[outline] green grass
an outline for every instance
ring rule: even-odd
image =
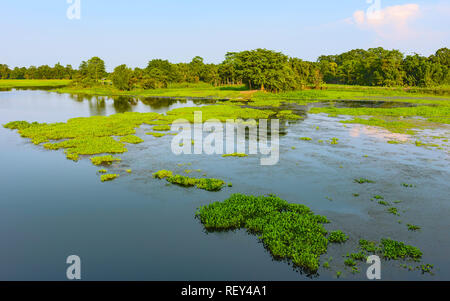
[[[237,87],[233,86],[228,87],[215,87],[208,84],[201,83],[199,84],[171,84],[168,88],[162,89],[151,89],[147,90],[141,89],[136,89],[129,91],[121,91],[111,86],[98,86],[89,88],[73,87],[67,87],[56,89],[57,92],[62,93],[94,95],[111,96],[140,96],[144,97],[151,96],[176,97],[218,98],[221,99],[234,99],[244,97],[241,93],[242,89],[242,86]]]
[[[298,204],[291,204],[275,196],[262,196],[258,197],[239,194],[234,194],[223,202],[215,202],[199,208],[196,214],[207,231],[225,231],[244,228],[250,233],[258,235],[258,237],[275,258],[291,260],[295,265],[315,273],[319,266],[319,255],[326,253],[328,242],[323,224],[328,221],[325,217],[316,215],[306,206]]]
[[[4,79],[0,80],[0,88],[22,88],[43,87],[53,87],[57,88],[58,87],[66,86],[72,81],[70,80],[21,80]]]

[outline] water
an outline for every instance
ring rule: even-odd
[[[0,128],[1,161],[0,234],[0,280],[65,280],[66,257],[73,254],[80,255],[82,263],[82,279],[88,280],[332,280],[337,270],[343,271],[344,279],[365,280],[365,264],[359,264],[362,273],[354,275],[343,264],[345,253],[355,251],[359,238],[374,240],[389,237],[418,247],[424,252],[423,263],[435,264],[434,276],[423,275],[418,271],[410,272],[398,266],[402,261],[382,262],[382,276],[384,280],[450,280],[450,272],[449,199],[450,192],[448,147],[443,149],[416,147],[410,144],[396,145],[386,144],[393,134],[357,125],[342,125],[338,119],[319,115],[309,115],[304,121],[283,124],[285,133],[280,139],[280,163],[275,166],[259,166],[259,156],[244,158],[224,158],[220,156],[192,155],[174,156],[170,149],[171,135],[158,139],[144,134],[144,126],[136,133],[146,142],[128,147],[129,152],[121,155],[122,162],[115,164],[108,170],[122,174],[116,181],[101,183],[94,167],[87,158],[75,163],[66,159],[62,151],[48,151],[20,137],[16,132]],[[282,261],[275,261],[254,236],[242,231],[223,233],[206,233],[194,214],[199,206],[226,199],[232,193],[261,194],[274,193],[291,202],[303,203],[319,214],[325,215],[333,222],[325,227],[330,230],[340,229],[351,237],[344,245],[331,245],[322,262],[332,255],[331,270],[321,269],[316,277],[308,277]],[[16,120],[47,122],[65,121],[73,117],[111,114],[127,111],[163,113],[173,108],[207,104],[207,100],[137,99],[84,98],[42,91],[12,91],[0,92],[0,124]],[[185,169],[202,169],[201,173],[192,172],[192,177],[204,174],[233,183],[233,187],[214,192],[175,186],[152,178],[151,173],[161,169],[168,169],[182,174]],[[387,201],[401,200],[398,217],[385,212],[387,208],[369,200],[375,195],[383,195]],[[426,131],[424,135],[449,135],[448,128]],[[374,180],[375,184],[358,185],[352,180],[362,177]],[[333,137],[339,138],[339,145],[317,143],[319,139],[328,140]],[[407,231],[406,223],[420,225],[423,229],[418,232]],[[401,183],[415,184],[414,188],[404,188]],[[300,141],[298,137],[312,137],[312,141]],[[129,167],[133,174],[124,173]],[[415,267],[417,263],[406,263]]]

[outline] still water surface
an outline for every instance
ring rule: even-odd
[[[110,183],[101,183],[96,168],[87,158],[75,163],[66,159],[62,151],[48,151],[20,137],[16,132],[0,128],[1,161],[0,234],[0,280],[65,280],[66,257],[73,254],[80,255],[82,262],[82,280],[285,280],[334,279],[337,270],[343,271],[344,279],[365,279],[365,264],[360,264],[361,273],[353,275],[344,267],[342,255],[355,251],[359,238],[374,240],[389,237],[418,247],[424,252],[423,263],[435,264],[435,276],[423,275],[418,271],[410,272],[398,266],[401,262],[382,262],[382,276],[384,280],[450,280],[450,219],[450,167],[448,147],[443,150],[417,147],[410,144],[392,145],[385,142],[393,138],[389,133],[357,125],[342,126],[338,119],[319,115],[307,115],[306,120],[286,125],[280,141],[280,162],[275,166],[260,166],[258,155],[240,159],[201,155],[174,156],[170,149],[171,135],[159,139],[143,134],[150,127],[138,129],[137,134],[145,140],[143,144],[128,146],[129,152],[121,155],[122,162],[112,166],[109,171],[120,173],[121,177]],[[226,199],[232,193],[261,194],[274,193],[287,201],[306,204],[317,214],[325,215],[333,222],[325,227],[330,230],[340,229],[350,236],[350,241],[342,245],[331,245],[322,262],[332,256],[331,270],[320,269],[319,274],[311,278],[295,270],[285,262],[273,260],[256,238],[243,231],[223,233],[206,233],[194,214],[199,206]],[[205,105],[208,101],[197,100],[104,98],[87,98],[42,91],[12,91],[0,92],[0,124],[18,120],[46,122],[62,122],[73,117],[113,114],[126,111],[163,113],[176,107]],[[223,179],[234,184],[218,192],[181,188],[152,178],[151,173],[161,169],[168,169],[182,174],[185,169],[200,169],[210,177]],[[400,200],[398,217],[386,212],[386,208],[369,200],[376,195],[382,195],[388,201]],[[375,184],[361,186],[352,180],[361,177],[375,180]],[[317,143],[319,139],[328,140],[333,137],[339,138],[339,145]],[[422,231],[412,232],[407,230],[406,223],[421,225]],[[449,135],[449,128],[436,130],[439,135]],[[415,184],[415,188],[404,188],[401,183]],[[312,137],[312,141],[300,141],[298,137]],[[133,174],[124,173],[130,168]]]

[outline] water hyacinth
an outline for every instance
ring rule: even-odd
[[[215,202],[199,208],[196,213],[197,217],[208,231],[220,231],[244,228],[250,233],[257,234],[259,238],[275,258],[290,259],[295,265],[313,273],[318,270],[320,255],[326,253],[328,242],[323,224],[329,222],[325,217],[313,214],[308,207],[300,204],[291,204],[275,196],[262,196],[258,197],[240,194],[233,194],[230,198],[222,202]]]

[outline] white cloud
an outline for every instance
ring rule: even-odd
[[[412,22],[421,16],[421,8],[418,4],[414,4],[399,5],[386,7],[380,10],[368,11],[367,12],[360,10],[353,12],[353,18],[347,19],[347,23],[351,23],[355,24],[362,29],[372,30],[380,37],[386,39],[391,39],[400,40],[413,38],[416,34],[415,30],[411,26]]]

